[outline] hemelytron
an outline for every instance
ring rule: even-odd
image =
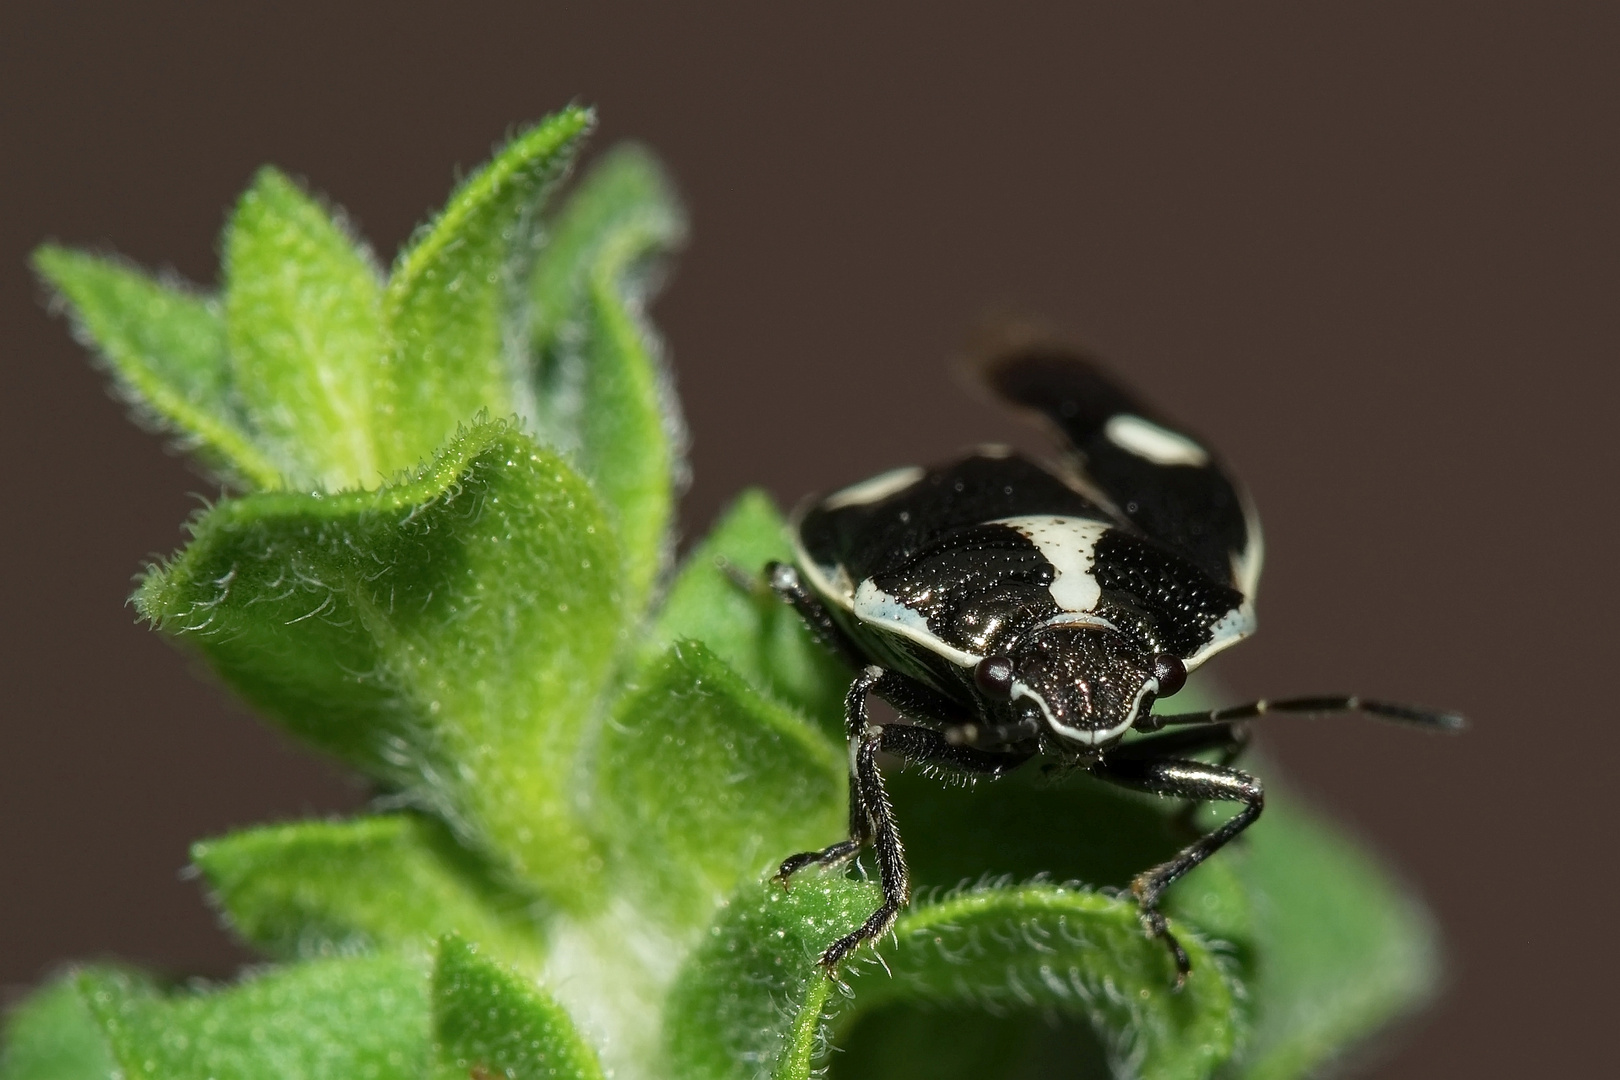
[[[1454,714],[1342,695],[1263,701],[1204,713],[1152,714],[1154,701],[1177,693],[1191,670],[1252,633],[1262,546],[1258,517],[1246,496],[1207,446],[1130,396],[1086,357],[1058,347],[1014,349],[985,366],[986,379],[997,396],[1044,419],[1064,444],[1061,459],[1043,463],[1000,447],[984,447],[944,466],[898,468],[801,506],[794,517],[795,565],[770,563],[766,581],[856,673],[845,701],[851,765],[849,839],[786,859],[777,876],[784,883],[803,866],[844,862],[870,841],[876,850],[884,901],[860,927],[828,948],[820,961],[831,970],[855,948],[886,933],[910,895],[903,848],[878,765],[877,753],[993,778],[1039,755],[1066,758],[1105,782],[1180,800],[1240,802],[1240,812],[1163,864],[1143,870],[1130,885],[1147,932],[1169,945],[1181,983],[1189,962],[1157,908],[1166,888],[1254,822],[1264,808],[1261,782],[1231,765],[1244,740],[1241,722],[1271,712],[1360,712],[1443,730],[1462,725]],[[878,725],[869,719],[866,699],[875,692],[910,722]],[[1192,756],[1213,749],[1217,763]],[[1151,734],[1123,742],[1127,731]]]

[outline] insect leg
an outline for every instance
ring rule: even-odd
[[[1138,731],[1156,731],[1164,727],[1194,725],[1215,725],[1277,713],[1309,714],[1358,713],[1436,730],[1455,731],[1464,727],[1464,719],[1456,714],[1424,707],[1366,699],[1356,695],[1326,695],[1278,700],[1261,699],[1253,702],[1204,712],[1145,716],[1134,725]]]
[[[892,724],[882,728],[880,749],[910,762],[926,766],[939,766],[972,776],[999,777],[1027,761],[1033,755],[1026,753],[994,753],[950,742],[942,732],[924,726]]]
[[[832,944],[822,955],[820,963],[831,972],[852,951],[864,942],[878,939],[892,927],[899,912],[909,900],[909,875],[901,842],[876,758],[882,742],[884,727],[870,724],[854,747],[854,763],[861,799],[867,815],[877,857],[883,897],[882,903],[857,929]]]
[[[773,878],[785,886],[792,874],[809,865],[836,865],[854,856],[871,837],[871,824],[857,767],[857,748],[868,726],[866,701],[869,691],[884,675],[883,669],[868,665],[855,679],[846,695],[845,705],[846,727],[850,744],[849,803],[849,837],[822,850],[798,853],[783,861]]]
[[[1222,767],[1230,767],[1248,746],[1250,739],[1246,724],[1239,722],[1229,722],[1221,724],[1204,725],[1153,735],[1118,746],[1108,754],[1112,761],[1164,758],[1213,750],[1219,752],[1215,763]],[[1198,811],[1203,804],[1202,800],[1192,800],[1170,820],[1175,833],[1191,838],[1200,835],[1197,820]]]
[[[764,568],[766,583],[776,595],[792,606],[818,639],[854,669],[861,670],[867,663],[867,659],[860,649],[834,621],[820,600],[804,585],[796,568],[792,565],[772,560]]]
[[[1110,761],[1134,760],[1147,758],[1162,759],[1173,755],[1195,753],[1207,750],[1218,750],[1222,752],[1220,764],[1229,766],[1247,746],[1250,740],[1246,726],[1238,721],[1226,721],[1162,733],[1120,744],[1107,753]]]
[[[1186,953],[1168,929],[1164,916],[1158,910],[1159,901],[1168,887],[1235,837],[1259,817],[1265,804],[1262,786],[1255,777],[1235,769],[1186,759],[1136,760],[1112,756],[1090,767],[1092,775],[1118,785],[1163,796],[1201,801],[1218,800],[1244,803],[1243,808],[1225,823],[1194,841],[1173,858],[1135,876],[1130,889],[1137,900],[1143,924],[1150,936],[1165,940],[1177,967],[1177,989],[1184,983],[1190,967]]]

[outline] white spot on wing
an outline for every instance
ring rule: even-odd
[[[1171,431],[1134,414],[1121,413],[1109,418],[1103,430],[1107,438],[1122,450],[1161,466],[1205,466],[1209,461],[1209,455],[1201,446],[1181,434]]]
[[[925,469],[915,466],[908,466],[891,470],[841,490],[827,497],[821,504],[822,509],[832,511],[854,506],[869,505],[878,502],[911,486],[925,475]]]
[[[1253,604],[1264,559],[1264,542],[1258,515],[1251,501],[1240,491],[1240,496],[1243,500],[1246,540],[1245,550],[1233,556],[1232,565],[1234,580],[1249,604]]]
[[[877,587],[873,581],[866,579],[855,590],[851,610],[859,620],[916,642],[933,652],[965,667],[975,666],[983,657],[954,647],[943,641],[930,629],[923,615]]]
[[[1246,600],[1242,605],[1230,611],[1212,626],[1210,640],[1193,656],[1184,660],[1185,667],[1190,673],[1212,656],[1251,635],[1255,628],[1254,608]]]
[[[1055,576],[1048,589],[1060,609],[1069,612],[1091,612],[1100,600],[1100,590],[1092,571],[1097,540],[1111,527],[1108,523],[1083,518],[1036,515],[1001,519],[994,523],[1013,528],[1036,545],[1042,556],[1054,567]]]

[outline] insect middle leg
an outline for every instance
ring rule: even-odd
[[[1148,757],[1146,745],[1139,756],[1117,752],[1089,768],[1094,777],[1122,786],[1158,795],[1200,801],[1227,801],[1243,803],[1242,810],[1217,828],[1192,842],[1174,857],[1135,876],[1130,889],[1137,901],[1142,921],[1149,935],[1165,941],[1176,964],[1178,988],[1183,984],[1190,969],[1189,957],[1169,929],[1158,907],[1163,894],[1170,885],[1224,846],[1259,817],[1265,804],[1262,786],[1254,776],[1236,769],[1189,759]]]

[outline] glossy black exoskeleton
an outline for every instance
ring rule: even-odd
[[[1170,798],[1240,802],[1239,813],[1131,883],[1145,929],[1168,944],[1181,983],[1189,962],[1158,909],[1164,890],[1258,819],[1264,803],[1261,782],[1230,764],[1243,742],[1242,721],[1271,712],[1360,712],[1445,730],[1461,726],[1453,714],[1341,695],[1258,702],[1204,713],[1153,715],[1154,700],[1177,693],[1191,670],[1254,631],[1253,601],[1263,554],[1258,520],[1247,498],[1208,447],[1131,397],[1082,355],[1055,347],[1015,349],[986,366],[987,382],[1001,399],[1041,416],[1061,437],[1066,453],[1055,464],[991,446],[939,467],[896,469],[801,506],[793,521],[797,565],[767,565],[766,580],[857,673],[845,701],[851,765],[849,838],[823,850],[795,855],[780,866],[781,882],[808,865],[845,862],[870,841],[876,849],[884,900],[862,926],[827,949],[821,962],[831,970],[856,947],[887,932],[910,894],[904,853],[877,761],[878,752],[978,776],[996,777],[1041,754],[1072,761],[1100,780]],[[867,697],[875,692],[910,722],[878,725],[868,719]],[[1224,750],[1220,764],[1192,756],[1208,750]],[[1122,742],[1130,730],[1158,734]]]

